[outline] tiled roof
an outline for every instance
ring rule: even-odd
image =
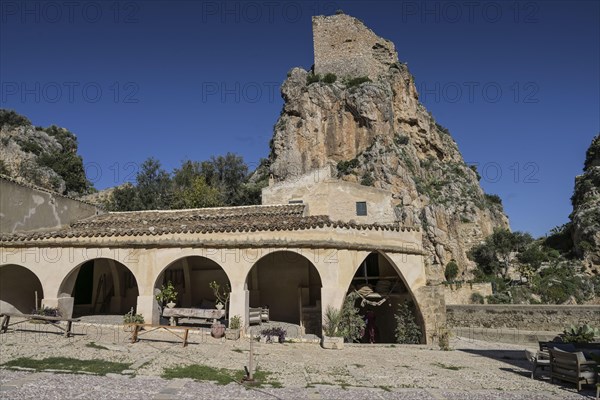
[[[41,241],[57,238],[79,238],[133,236],[152,236],[169,234],[235,232],[276,231],[306,230],[326,227],[365,230],[415,230],[415,228],[402,228],[397,225],[358,224],[333,221],[327,216],[304,216],[305,205],[301,204],[294,205],[270,205],[212,208],[183,210],[153,211],[119,212],[103,214],[75,222],[66,228],[54,231],[17,233],[0,235],[0,243],[11,243],[29,241]]]

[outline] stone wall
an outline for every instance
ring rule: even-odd
[[[478,283],[470,284],[466,283],[459,286],[455,284],[445,286],[445,300],[447,305],[456,305],[465,304],[463,305],[471,304],[471,297],[473,293],[480,293],[484,298],[493,294],[491,283]]]
[[[446,319],[449,327],[461,327],[484,328],[502,329],[506,328],[527,331],[541,331],[560,332],[571,324],[576,325],[589,324],[600,326],[600,306],[542,305],[446,305]]]
[[[286,204],[296,201],[307,205],[307,215],[327,215],[333,220],[338,220],[347,222],[393,224],[397,222],[392,195],[389,191],[340,180],[331,177],[331,171],[328,178],[325,174],[331,168],[327,167],[319,170],[318,181],[314,181],[318,175],[311,172],[295,179],[279,182],[267,187],[262,190],[262,205],[269,205]],[[367,215],[361,216],[357,215],[356,202],[365,202],[367,207]]]
[[[446,313],[446,308],[443,289],[439,286],[423,286],[413,292],[414,297],[419,307],[420,314],[419,318],[422,322],[425,329],[424,335],[425,343],[431,343],[433,335],[437,333],[440,328],[445,326],[447,318]]]
[[[390,65],[398,61],[394,44],[377,36],[359,20],[347,15],[342,14],[331,16],[313,16],[313,31],[315,74],[333,73],[340,77],[346,77],[353,78],[366,76],[376,81],[380,75],[387,72]]]
[[[5,177],[0,177],[0,233],[8,233],[29,231],[43,229],[56,229],[67,225],[77,220],[96,215],[102,211],[92,204],[69,198],[52,192],[23,185]]]

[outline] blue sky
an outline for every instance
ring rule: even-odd
[[[268,154],[268,143],[282,104],[278,88],[293,66],[308,68],[313,64],[311,15],[333,14],[338,8],[364,21],[373,31],[395,43],[401,61],[408,62],[423,102],[440,124],[449,128],[467,162],[479,164],[484,190],[501,195],[513,229],[540,235],[568,220],[574,177],[581,172],[586,148],[600,129],[600,3],[595,1],[325,1],[104,1],[60,2],[3,0],[0,5],[0,107],[13,109],[30,118],[35,125],[60,125],[76,133],[89,177],[100,190],[132,179],[141,161],[153,155],[170,171],[184,159],[202,160],[230,151],[240,154],[252,166]]]

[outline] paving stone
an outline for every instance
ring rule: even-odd
[[[100,359],[132,365],[126,373],[103,376],[0,369],[0,398],[21,399],[131,399],[174,398],[179,400],[227,398],[242,399],[363,399],[367,398],[384,399],[467,400],[475,399],[546,400],[594,398],[595,391],[590,384],[579,395],[572,384],[557,385],[550,383],[548,378],[529,379],[529,365],[522,355],[526,345],[514,345],[474,340],[453,340],[455,351],[445,352],[423,345],[368,345],[349,345],[343,350],[332,353],[322,349],[318,344],[300,343],[255,346],[255,364],[260,370],[270,372],[269,380],[263,388],[247,388],[237,383],[225,385],[181,379],[167,380],[160,377],[164,369],[182,365],[200,364],[237,371],[248,365],[250,341],[243,338],[236,342],[217,340],[205,335],[190,335],[190,345],[184,348],[169,335],[156,332],[151,333],[138,343],[129,345],[121,327],[90,326],[87,334],[68,339],[54,335],[38,335],[32,332],[2,335],[0,347],[3,362],[19,358],[73,357],[79,359]],[[125,348],[128,351],[109,351],[87,347],[90,341]],[[273,382],[281,383],[284,388],[274,388]]]

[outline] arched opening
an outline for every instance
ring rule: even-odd
[[[378,252],[371,252],[363,261],[357,269],[347,293],[355,292],[359,294],[354,305],[359,309],[360,314],[367,323],[361,342],[370,344],[371,340],[376,343],[396,343],[396,330],[397,324],[396,317],[402,305],[407,304],[423,334],[424,326],[422,318],[415,300],[402,277],[391,262],[382,254]],[[422,334],[419,341],[424,342]]]
[[[109,314],[122,315],[129,312],[131,308],[136,308],[139,291],[136,279],[132,272],[123,264],[109,258],[99,258],[85,262],[73,270],[62,283],[59,297],[73,297],[73,317],[79,317],[89,315],[104,315]]]
[[[210,286],[210,282],[216,282],[221,288],[221,293],[226,292],[226,287],[230,287],[230,282],[226,273],[220,265],[214,261],[202,256],[190,256],[176,260],[163,270],[155,282],[155,289],[161,289],[162,285],[167,285],[170,281],[178,293],[176,303],[177,307],[190,308],[214,309],[218,300],[215,295],[213,290]]]
[[[39,303],[43,298],[43,291],[41,283],[38,277],[28,269],[19,265],[12,264],[0,266],[0,312],[13,313],[17,312],[20,313],[29,314],[41,305]],[[36,305],[36,297],[39,301]]]
[[[289,251],[279,251],[269,254],[260,259],[251,269],[246,280],[247,287],[249,291],[249,304],[251,308],[268,308],[270,321],[284,322],[300,325],[302,334],[310,334],[321,335],[321,278],[315,266],[305,257],[297,253]]]

